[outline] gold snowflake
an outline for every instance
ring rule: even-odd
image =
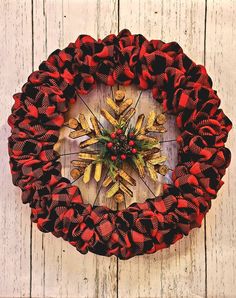
[[[117,202],[122,202],[124,199],[124,194],[132,197],[133,193],[130,187],[136,185],[135,179],[128,173],[124,169],[125,164],[127,164],[137,171],[138,175],[143,179],[148,174],[153,181],[158,181],[158,173],[162,175],[166,175],[169,169],[164,163],[168,159],[161,154],[159,137],[153,136],[153,133],[163,133],[167,131],[163,125],[167,122],[165,114],[157,114],[152,110],[148,116],[145,125],[144,123],[145,117],[144,113],[139,115],[134,127],[129,124],[136,111],[133,106],[133,99],[125,97],[125,92],[122,90],[116,90],[114,98],[108,97],[105,103],[111,108],[112,113],[105,109],[101,109],[101,114],[111,125],[111,129],[105,129],[94,115],[90,116],[91,127],[83,114],[79,114],[78,119],[74,118],[70,119],[67,124],[72,130],[69,135],[70,138],[75,139],[86,136],[89,138],[80,142],[79,147],[87,151],[82,150],[78,154],[78,159],[72,161],[71,177],[76,180],[83,176],[83,182],[88,183],[91,179],[94,168],[93,178],[98,182],[100,181],[104,170],[107,172],[102,183],[103,187],[108,188],[106,192],[106,197],[110,198],[114,197]],[[89,148],[93,148],[96,143],[97,150],[86,150]]]

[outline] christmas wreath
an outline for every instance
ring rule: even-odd
[[[89,35],[80,35],[75,43],[71,43],[64,49],[54,51],[29,77],[21,92],[13,95],[15,102],[8,120],[11,130],[9,145],[10,164],[14,184],[22,188],[22,203],[29,203],[31,210],[31,218],[42,232],[49,232],[68,241],[82,253],[90,252],[108,256],[115,255],[122,259],[127,259],[140,254],[149,254],[170,246],[189,232],[192,228],[199,227],[211,204],[222,184],[222,178],[230,161],[230,151],[224,146],[232,123],[219,107],[220,101],[204,66],[195,64],[182,50],[176,42],[165,43],[159,40],[148,40],[140,34],[133,35],[127,30],[123,30],[117,35],[111,34],[103,39],[96,40]],[[83,202],[79,188],[61,175],[61,165],[58,154],[53,148],[59,137],[59,131],[64,123],[64,114],[79,94],[87,94],[100,82],[110,86],[115,84],[126,85],[134,84],[142,90],[151,89],[154,99],[161,103],[165,112],[176,115],[176,122],[180,132],[177,141],[179,145],[178,163],[172,173],[173,185],[164,184],[163,195],[153,198],[148,198],[142,203],[134,203],[123,210],[115,211],[103,206],[94,206]]]

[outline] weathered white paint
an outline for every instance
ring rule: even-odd
[[[34,226],[32,242],[33,243],[32,286],[32,297],[77,297],[112,296],[116,291],[116,258],[112,258],[98,257],[90,253],[84,256],[80,254],[71,246],[60,239],[56,239],[51,235],[42,235]],[[35,68],[44,59],[56,48],[62,48],[68,45],[70,41],[75,41],[79,32],[81,33],[86,32],[96,37],[100,34],[104,35],[109,33],[104,28],[108,27],[112,31],[117,31],[117,23],[116,2],[104,3],[104,8],[99,5],[94,5],[94,1],[88,1],[86,5],[78,5],[77,1],[59,1],[38,1],[34,3],[34,35],[35,59]],[[62,131],[61,138],[63,141],[59,151],[63,152],[73,152],[77,151],[76,142],[72,142],[68,137],[68,129]],[[89,96],[88,105],[93,104],[97,99],[103,99],[104,93],[102,87]],[[72,107],[69,115],[77,116],[79,112],[84,112],[90,116],[84,106],[81,107],[81,102],[78,103]],[[63,157],[62,159],[65,176],[69,177],[71,157]],[[96,192],[95,184],[87,194],[84,199],[91,202],[91,204]],[[96,22],[85,22],[81,15],[93,17]],[[85,194],[87,186],[85,186],[80,188]],[[93,109],[98,112],[99,104]],[[108,19],[107,15],[114,16]],[[80,28],[75,31],[74,28]],[[39,245],[40,249],[36,249]]]
[[[222,108],[233,122],[233,130],[230,135],[227,145],[231,149],[232,155],[232,161],[226,175],[223,179],[225,183],[219,192],[218,198],[213,204],[212,209],[206,219],[207,272],[207,291],[209,296],[216,297],[236,297],[236,291],[235,287],[236,277],[236,227],[235,223],[236,211],[236,201],[235,199],[236,185],[236,124],[235,118],[236,114],[235,100],[236,96],[236,60],[233,53],[236,47],[236,30],[235,25],[236,1],[225,1],[209,1],[207,9],[206,46],[206,67],[213,80],[215,89],[218,90],[218,94],[222,101]]]
[[[1,58],[0,69],[0,96],[1,100],[0,111],[0,146],[1,150],[0,163],[0,183],[1,187],[0,200],[0,223],[1,233],[0,256],[0,265],[1,269],[0,280],[0,297],[29,297],[30,293],[30,212],[28,206],[22,204],[20,190],[13,186],[9,169],[9,165],[7,153],[7,139],[10,133],[10,129],[7,123],[7,118],[13,103],[12,94],[18,92],[27,79],[28,74],[32,72],[32,62],[31,5],[29,1],[0,1],[0,9],[1,13],[0,24],[0,35],[1,45],[0,54]]]
[[[0,278],[0,298],[11,297],[137,297],[236,297],[234,286],[236,281],[235,230],[234,220],[236,209],[234,195],[236,180],[236,162],[233,156],[231,167],[224,178],[225,183],[206,220],[206,228],[193,230],[191,234],[169,249],[157,253],[153,255],[136,257],[128,261],[117,261],[116,257],[108,258],[88,254],[83,256],[67,243],[48,234],[41,234],[34,225],[31,230],[28,206],[22,205],[19,190],[12,185],[7,154],[0,155],[0,179],[2,187],[0,206],[0,223],[2,231],[2,243],[0,247],[0,263],[2,268]],[[3,152],[7,152],[7,138],[10,132],[7,122],[7,116],[13,103],[11,95],[20,90],[31,71],[55,49],[64,47],[71,41],[75,41],[79,34],[89,34],[96,38],[104,36],[112,32],[117,33],[119,29],[128,28],[134,33],[141,33],[150,39],[159,38],[167,42],[175,40],[180,43],[187,54],[200,64],[205,63],[222,100],[222,107],[232,120],[235,114],[234,95],[236,61],[235,54],[235,32],[234,19],[236,4],[235,0],[183,0],[179,1],[169,0],[133,0],[129,1],[119,0],[32,0],[8,1],[0,0],[1,17],[0,84],[0,147]],[[110,91],[108,87],[101,86],[85,97],[89,105],[98,113]],[[68,131],[64,129],[61,134],[60,152],[76,152],[76,143],[67,138]],[[137,114],[148,111],[156,106],[148,91],[142,94]],[[176,164],[176,149],[173,144],[165,144],[164,151],[168,154],[171,168]],[[152,196],[141,183],[136,191],[137,201],[142,201],[142,197]],[[96,190],[96,184],[88,194],[85,186],[81,187],[84,199],[92,203]],[[79,100],[71,109],[68,116],[75,115],[82,111],[89,114]],[[168,132],[163,139],[171,139],[175,136],[174,121],[173,117],[169,119]],[[69,177],[70,165],[70,157],[63,158],[64,175]],[[138,92],[133,86],[127,89],[127,95],[137,99]],[[235,130],[229,140],[228,145],[235,153]],[[98,204],[104,203],[115,210],[116,206],[111,200],[103,201],[99,199]],[[126,199],[128,204],[135,200]],[[157,184],[155,191],[160,190]]]
[[[204,229],[192,231],[189,237],[185,238],[171,248],[150,256],[134,258],[126,262],[119,261],[118,289],[121,297],[176,297],[191,297],[198,296],[203,297],[205,293],[205,270]],[[141,32],[144,36],[150,39],[159,38],[167,42],[176,40],[184,49],[186,53],[199,63],[203,63],[204,59],[204,18],[205,8],[204,1],[134,1],[121,1],[120,8],[120,28],[129,27],[131,31],[137,33]],[[176,164],[176,150],[175,143],[165,143],[164,147],[171,162],[171,168]],[[171,117],[167,135],[164,135],[164,139],[172,139],[176,134],[173,116]]]

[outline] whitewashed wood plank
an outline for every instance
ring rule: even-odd
[[[203,297],[205,293],[205,261],[204,238],[204,228],[192,231],[190,235],[169,249],[157,253],[153,255],[136,257],[128,261],[119,261],[118,288],[119,297]],[[126,28],[130,29],[133,33],[141,33],[149,39],[161,39],[166,42],[173,41],[177,41],[183,48],[186,53],[195,61],[202,64],[204,61],[204,19],[205,5],[204,1],[138,1],[134,0],[129,2],[120,0],[120,29]],[[173,142],[170,144],[166,144],[164,149],[167,153],[173,167],[176,161],[176,153]],[[174,122],[172,118],[168,127],[169,133],[164,135],[164,139],[173,139]],[[149,106],[144,108],[145,111],[152,107],[152,102]]]
[[[72,297],[73,292],[76,297],[116,297],[116,283],[117,263],[115,257],[109,258],[94,255],[90,253],[84,256],[75,251],[72,258],[67,244],[63,242],[63,248],[65,251],[65,256],[63,265],[66,269],[68,265],[74,267],[76,279],[74,281],[70,277],[66,277],[66,270],[63,277],[67,279],[68,287],[68,297]],[[64,43],[67,44],[71,41],[75,41],[79,34],[88,34],[95,38],[103,38],[110,33],[117,31],[118,14],[117,11],[118,6],[117,1],[99,1],[95,2],[90,0],[88,1],[80,1],[80,3],[73,1],[64,1]],[[91,108],[100,121],[104,124],[103,120],[100,116],[100,109],[104,104],[104,100],[110,93],[109,87],[98,85],[98,88],[94,90],[88,95],[82,96],[86,101],[87,105]],[[85,202],[93,203],[98,187],[94,182],[92,186],[89,185],[89,192],[87,186],[82,183],[78,183],[82,193]],[[83,111],[88,118],[92,115],[82,103],[79,98],[76,104],[72,107],[70,115],[75,115]],[[75,142],[65,142],[64,150],[73,152],[79,150]],[[102,191],[96,202],[99,205],[105,204],[110,207],[115,207],[112,202],[102,199]],[[78,283],[78,275],[82,277]],[[69,176],[69,170],[66,175]],[[74,266],[78,262],[78,266]],[[81,18],[82,14],[85,17]],[[70,260],[69,265],[67,260]]]
[[[32,297],[61,297],[62,282],[61,277],[61,264],[62,252],[61,250],[62,240],[56,238],[50,234],[42,234],[37,228],[35,224],[33,224],[32,243]],[[58,48],[62,48],[63,44],[62,42],[63,34],[62,25],[63,21],[62,10],[63,5],[61,1],[43,1],[33,1],[33,30],[34,34],[33,36],[34,48],[33,46],[34,69],[36,70],[41,62],[46,59],[51,52]]]
[[[116,258],[112,258],[98,257],[92,254],[82,255],[67,243],[50,235],[42,235],[35,229],[33,236],[33,280],[32,297],[95,297],[99,296],[114,297],[116,290]],[[62,2],[54,1],[36,1],[34,8],[34,25],[35,31],[34,35],[35,45],[35,66],[56,48],[62,48],[75,41],[79,34],[90,34],[94,37],[103,37],[110,32],[114,32],[117,22],[117,3],[112,1],[111,2],[103,1],[94,6],[94,1],[66,1]],[[100,102],[106,93],[110,91],[108,88],[100,88],[87,96],[88,103],[98,113]],[[72,152],[78,149],[76,144],[67,137],[69,131],[63,130],[61,136],[63,143],[60,149],[62,153],[67,152]],[[79,101],[71,110],[67,117],[70,115],[78,115],[78,113],[84,111],[88,117],[90,115]],[[69,178],[70,164],[70,158],[68,157],[62,159],[63,169],[63,174]],[[92,203],[96,190],[95,187],[89,191],[89,196],[84,194],[84,200]],[[85,22],[85,16],[88,16],[95,21],[89,23]],[[81,191],[86,190],[86,187],[81,187]],[[105,23],[109,14],[109,22]],[[98,104],[94,105],[95,100]]]
[[[233,122],[234,127],[230,134],[227,146],[231,149],[232,155],[232,161],[226,175],[223,179],[225,183],[220,190],[216,201],[213,202],[212,209],[207,217],[206,223],[207,257],[207,289],[208,297],[236,297],[235,285],[236,281],[236,227],[235,223],[236,211],[235,193],[236,189],[236,132],[235,127],[236,103],[235,99],[236,95],[235,87],[236,81],[236,58],[234,54],[236,45],[236,32],[235,25],[236,1],[232,1],[209,0],[207,4],[206,51],[206,67],[213,81],[213,87],[218,91],[218,95],[222,100],[221,106],[225,113]]]
[[[1,151],[0,162],[0,183],[1,187],[0,204],[0,220],[1,234],[0,257],[1,274],[0,275],[0,297],[29,297],[30,293],[30,214],[28,206],[22,204],[20,189],[13,186],[10,171],[7,144],[7,139],[10,134],[10,129],[7,123],[7,118],[11,111],[11,107],[14,103],[12,96],[15,92],[20,92],[22,86],[25,82],[32,68],[31,23],[31,5],[29,1],[0,1],[0,9],[1,13],[0,24],[0,39],[1,43],[0,58],[1,62],[0,67],[0,144]]]

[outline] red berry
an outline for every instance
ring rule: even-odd
[[[116,138],[116,133],[114,132],[110,134],[110,136],[113,140],[114,139]]]
[[[135,148],[134,148],[130,151],[134,154],[138,153],[137,152],[137,149]]]
[[[121,134],[123,133],[123,130],[121,129],[119,129],[115,132],[120,135]]]
[[[130,140],[128,144],[130,145],[128,146],[132,146],[131,147],[135,145],[135,142],[132,140]]]
[[[117,157],[114,155],[112,155],[111,158],[112,161],[116,161]]]
[[[106,148],[112,148],[113,147],[113,143],[112,142],[108,142],[106,146],[108,147]]]
[[[121,160],[125,160],[126,158],[126,154],[123,154],[120,156]]]
[[[132,132],[130,132],[129,135],[130,138],[133,138],[134,137],[134,133]]]

